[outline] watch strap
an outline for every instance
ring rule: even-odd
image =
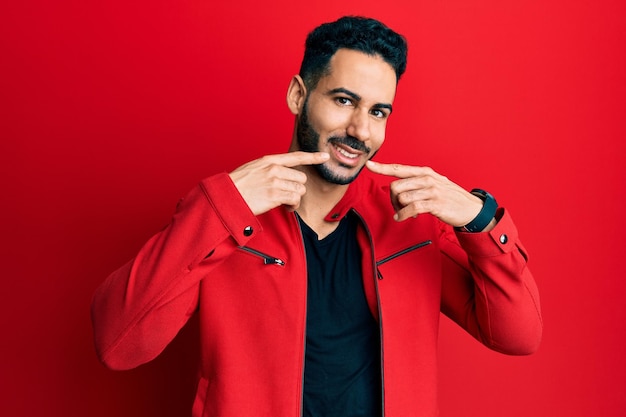
[[[498,205],[494,197],[489,193],[481,189],[476,188],[471,190],[471,194],[476,196],[483,200],[483,206],[481,210],[475,218],[460,229],[464,231],[474,233],[479,232],[486,228],[487,226],[495,216],[498,206]]]

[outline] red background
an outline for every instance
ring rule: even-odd
[[[371,14],[407,36],[410,44],[409,70],[402,80],[379,161],[428,165],[468,188],[479,186],[489,190],[512,211],[531,256],[531,266],[541,290],[545,324],[544,340],[539,352],[531,357],[508,357],[487,350],[444,319],[441,327],[441,416],[623,416],[626,412],[625,308],[626,272],[624,256],[626,89],[626,10],[623,1],[488,1],[450,0],[273,2],[147,1],[26,1],[5,3],[0,14],[0,153],[3,279],[1,295],[0,416],[183,416],[189,413],[193,387],[193,327],[187,328],[156,361],[127,372],[110,372],[97,362],[92,344],[89,308],[92,291],[112,271],[132,256],[149,236],[166,224],[178,199],[205,176],[235,167],[262,154],[286,151],[293,121],[284,100],[288,79],[297,72],[305,34],[317,24],[344,14]]]

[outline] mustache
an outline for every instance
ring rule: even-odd
[[[328,139],[328,143],[335,144],[342,144],[350,147],[353,149],[369,154],[371,150],[370,148],[366,146],[363,142],[351,136],[333,136]]]

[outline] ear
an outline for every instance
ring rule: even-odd
[[[299,75],[295,75],[291,80],[288,88],[287,95],[287,104],[291,112],[295,115],[299,115],[303,108],[307,92],[303,79]]]

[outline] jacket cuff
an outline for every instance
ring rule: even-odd
[[[499,219],[495,227],[488,232],[470,233],[468,232],[456,231],[457,238],[465,251],[471,256],[483,257],[496,256],[504,253],[508,253],[516,249],[518,238],[518,232],[513,222],[509,213],[503,208],[499,208],[496,214],[496,218]]]
[[[211,204],[222,223],[239,246],[243,246],[258,233],[262,231],[261,224],[251,210],[241,195],[230,177],[227,173],[222,173],[205,179],[200,182],[200,186],[209,202]]]

